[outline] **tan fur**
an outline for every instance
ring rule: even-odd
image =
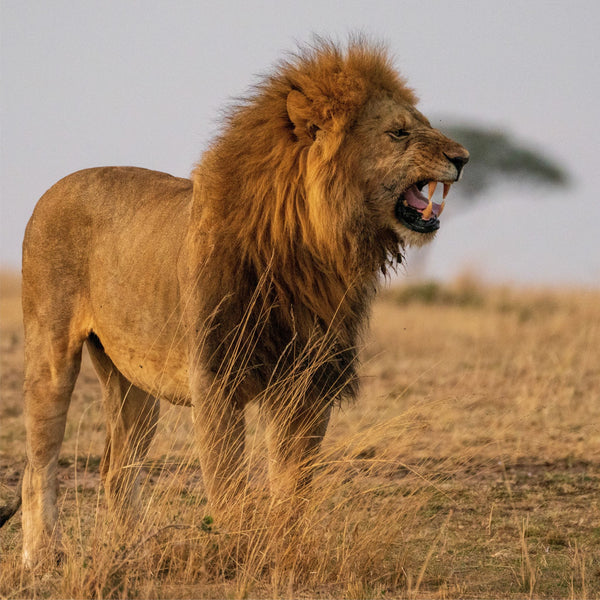
[[[202,158],[190,181],[131,167],[91,169],[72,174],[53,186],[40,200],[26,230],[23,254],[23,302],[26,338],[25,401],[28,461],[23,487],[24,561],[33,564],[49,538],[56,535],[55,471],[71,393],[78,373],[82,347],[86,341],[103,388],[109,428],[102,470],[110,505],[120,509],[129,503],[135,487],[136,465],[144,457],[156,426],[159,397],[192,406],[205,485],[216,510],[243,486],[243,409],[248,400],[259,399],[266,415],[272,492],[283,498],[299,492],[310,480],[309,465],[324,435],[332,402],[356,395],[356,347],[380,278],[408,244],[423,244],[434,236],[407,230],[393,212],[401,192],[420,180],[454,181],[459,173],[447,156],[468,156],[465,150],[432,128],[414,106],[417,98],[393,69],[383,49],[357,41],[344,50],[324,41],[283,63],[257,87],[252,95],[231,110],[222,132]],[[395,127],[411,130],[410,140],[394,142],[386,132]]]

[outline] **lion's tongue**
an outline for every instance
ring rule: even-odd
[[[406,204],[420,211],[424,210],[428,205],[428,199],[420,193],[416,186],[414,185],[406,190],[404,194],[404,199]]]
[[[406,190],[404,194],[404,200],[405,204],[422,212],[429,206],[429,199],[421,193],[415,185],[413,185]],[[437,217],[443,209],[442,206],[433,202],[429,214]]]

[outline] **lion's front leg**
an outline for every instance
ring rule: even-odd
[[[307,490],[313,480],[314,464],[329,422],[331,407],[329,403],[317,402],[313,405],[297,407],[274,407],[267,404],[265,408],[267,423],[267,440],[269,456],[269,475],[272,497],[277,502],[289,502],[290,506],[296,506],[306,500]]]
[[[246,484],[244,461],[245,424],[243,407],[236,402],[235,398],[228,394],[212,381],[209,385],[198,385],[192,397],[194,426],[205,488],[211,508],[219,512],[232,508]],[[200,379],[207,380],[204,374]]]

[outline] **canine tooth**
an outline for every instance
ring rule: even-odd
[[[422,211],[422,218],[425,220],[429,220],[432,214],[433,209],[433,205],[430,199],[428,206]]]
[[[443,201],[439,208],[437,216],[440,217],[444,209],[445,205],[445,201]]]
[[[436,182],[433,181],[428,184],[429,188],[428,197],[429,202],[431,205],[431,200],[433,196],[435,190],[437,186],[437,182]]]
[[[444,199],[446,198],[449,192],[451,185],[450,183],[444,183],[443,198]]]

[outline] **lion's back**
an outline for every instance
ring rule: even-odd
[[[55,275],[65,284],[70,279],[93,278],[99,274],[104,281],[104,272],[118,267],[122,271],[126,265],[143,272],[153,263],[161,264],[175,260],[187,223],[192,195],[192,181],[173,177],[167,174],[133,167],[99,167],[76,172],[60,180],[41,197],[27,226],[23,246],[23,277],[37,279]]]
[[[98,167],[75,172],[58,181],[40,199],[27,226],[24,242],[24,259],[50,257],[56,260],[57,252],[65,261],[70,257],[84,263],[87,254],[93,254],[93,248],[112,242],[113,251],[118,249],[113,245],[127,240],[127,246],[138,246],[138,241],[155,247],[161,242],[151,236],[158,231],[165,231],[170,222],[176,228],[185,228],[192,195],[192,184],[190,180],[174,177],[168,174],[134,167]]]

